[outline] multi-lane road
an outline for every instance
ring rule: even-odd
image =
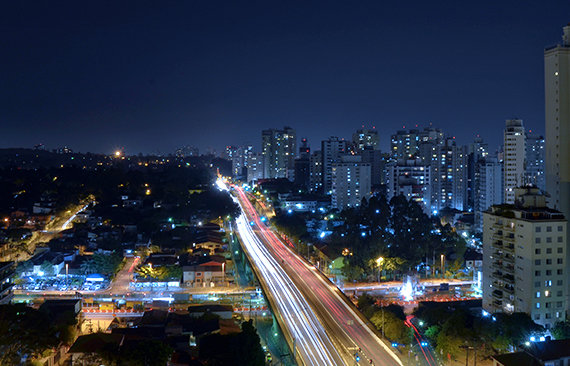
[[[275,307],[276,315],[284,326],[286,335],[293,340],[298,363],[309,365],[402,365],[400,358],[381,340],[364,317],[358,312],[339,289],[328,281],[324,276],[287,246],[262,222],[241,188],[235,187],[234,191],[244,213],[237,221],[237,228],[244,246],[258,275],[267,293],[268,299]]]

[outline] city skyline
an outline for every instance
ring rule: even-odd
[[[75,151],[108,153],[124,147],[127,154],[169,152],[186,145],[198,147],[202,153],[211,145],[219,152],[226,146],[252,142],[255,151],[261,151],[261,130],[291,126],[300,138],[306,137],[314,151],[331,135],[349,140],[352,133],[361,127],[380,130],[380,148],[388,152],[390,135],[401,129],[437,127],[466,144],[479,134],[493,151],[501,144],[504,119],[520,118],[533,133],[544,134],[544,48],[560,42],[561,28],[567,24],[570,4],[559,0],[544,4],[521,2],[462,4],[446,2],[426,4],[418,1],[404,4],[357,4],[329,3],[246,4],[196,3],[142,7],[132,3],[112,4],[35,5],[31,7],[15,4],[5,5],[2,47],[8,56],[0,73],[3,82],[0,120],[1,147],[30,147],[43,142],[49,149],[68,146]]]

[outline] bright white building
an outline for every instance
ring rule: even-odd
[[[546,207],[546,198],[537,187],[515,188],[515,205],[495,205],[483,214],[484,219],[483,242],[483,309],[489,312],[523,312],[529,314],[536,323],[550,328],[558,321],[564,321],[568,307],[568,274],[567,221],[562,213]]]

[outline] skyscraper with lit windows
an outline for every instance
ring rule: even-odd
[[[272,129],[262,131],[262,153],[264,157],[264,174],[265,178],[292,178],[294,175],[294,161],[296,157],[296,131],[289,127],[285,126],[282,130]]]

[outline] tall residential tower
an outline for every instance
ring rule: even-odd
[[[546,48],[544,53],[545,67],[545,149],[546,190],[550,196],[549,206],[563,212],[567,218],[570,214],[570,24],[563,28],[562,43],[555,46]]]

